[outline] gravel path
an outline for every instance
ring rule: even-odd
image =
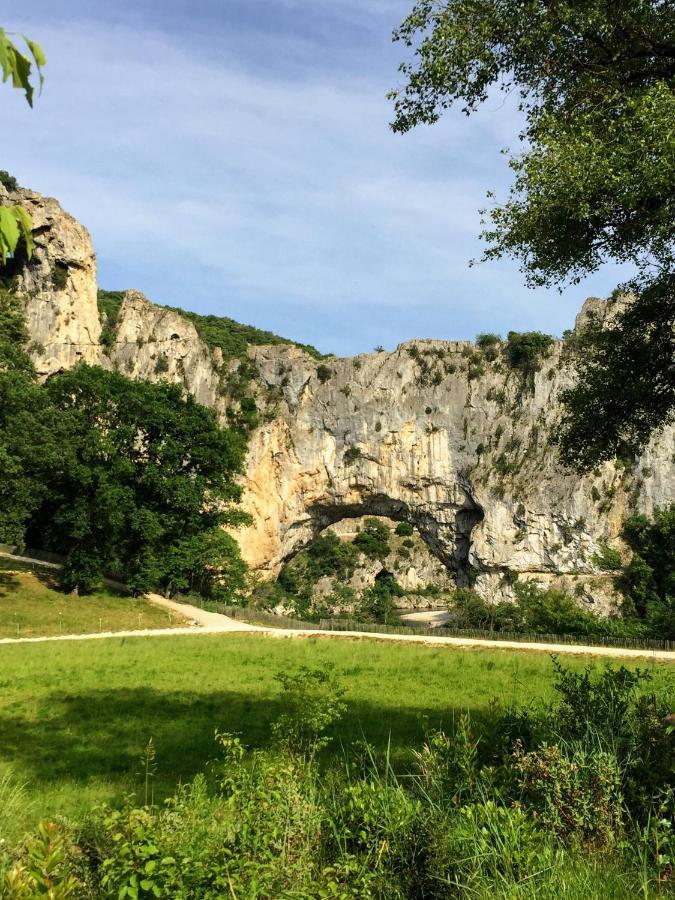
[[[286,629],[248,624],[217,613],[209,612],[190,605],[173,601],[155,594],[149,594],[148,599],[155,604],[191,620],[193,624],[189,627],[94,633],[87,635],[69,635],[44,637],[0,639],[0,644],[19,644],[69,640],[85,640],[115,638],[178,636],[252,632],[261,633],[274,638],[312,638],[375,639],[381,641],[398,641],[450,648],[476,648],[496,650],[518,650],[544,652],[550,654],[576,654],[625,659],[646,659],[675,662],[675,651],[671,651],[564,644],[491,640],[441,636],[387,634],[344,631]]]
[[[311,638],[315,637],[373,639],[384,641],[397,641],[447,647],[537,651],[552,654],[576,654],[627,659],[646,659],[675,662],[675,651],[623,648],[566,644],[556,644],[424,635],[407,635],[344,631],[288,629],[248,624],[218,613],[210,612],[191,605],[174,601],[156,594],[148,594],[147,599],[152,603],[190,620],[192,625],[173,628],[149,629],[24,638],[0,638],[0,645],[117,638],[217,634],[237,632],[255,632],[278,638]],[[59,564],[51,564],[25,557],[17,557],[5,552],[0,552],[1,557],[54,569],[60,568]],[[427,612],[408,614],[407,618],[413,619],[431,615]]]

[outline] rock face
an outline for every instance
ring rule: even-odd
[[[100,325],[96,296],[96,262],[89,234],[85,228],[63,210],[57,201],[24,189],[10,193],[0,184],[0,205],[20,205],[27,209],[33,220],[34,253],[29,263],[9,272],[16,277],[16,289],[27,298],[26,316],[33,344],[31,350],[38,374],[47,376],[61,369],[74,366],[78,361],[96,362],[100,355]]]
[[[219,391],[222,357],[216,350],[213,354],[200,338],[193,324],[176,312],[154,305],[138,291],[131,290],[126,292],[119,314],[115,340],[108,351],[108,357],[111,365],[133,378],[157,379],[162,378],[181,384],[202,404],[222,411],[223,401]]]
[[[556,342],[531,379],[510,368],[502,351],[485,355],[468,342],[420,340],[402,344],[394,351],[318,362],[294,346],[250,347],[248,356],[258,373],[257,398],[265,420],[251,435],[244,486],[244,505],[255,523],[238,534],[244,557],[260,573],[273,578],[283,563],[328,526],[348,518],[371,515],[412,522],[430,549],[461,585],[476,577],[476,587],[489,597],[510,596],[509,572],[564,585],[601,611],[612,602],[612,578],[595,566],[594,555],[604,541],[620,548],[619,534],[627,512],[635,507],[647,513],[675,499],[674,430],[671,426],[655,437],[639,462],[630,471],[608,462],[584,479],[561,468],[547,438],[559,412],[556,397],[568,380],[562,343]],[[127,292],[119,317],[115,342],[103,348],[96,303],[95,260],[87,232],[53,201],[23,190],[18,197],[0,194],[0,202],[21,200],[29,209],[37,226],[35,258],[17,274],[18,287],[27,297],[27,315],[38,372],[46,376],[81,359],[118,368],[135,378],[170,379],[222,414],[235,397],[222,397],[222,358],[203,343],[191,322],[177,313],[155,306],[135,291]],[[598,308],[598,301],[589,301],[581,315]]]
[[[608,463],[585,479],[562,470],[546,438],[559,411],[555,397],[568,378],[562,362],[563,344],[557,343],[530,382],[507,366],[500,353],[494,361],[477,360],[473,344],[461,342],[418,341],[400,345],[396,351],[329,361],[330,377],[294,348],[256,348],[250,352],[263,381],[284,391],[283,415],[259,429],[250,446],[244,502],[255,522],[241,543],[249,564],[273,574],[279,565],[330,523],[350,516],[375,515],[413,522],[434,554],[464,583],[477,574],[477,587],[489,597],[508,596],[511,571],[547,582],[574,581],[575,593],[604,610],[611,601],[611,581],[592,561],[602,542],[616,542],[629,507],[649,511],[674,499],[673,428],[659,434],[632,473]]]

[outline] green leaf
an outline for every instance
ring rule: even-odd
[[[20,234],[18,223],[11,207],[0,207],[0,232],[9,252],[13,253],[19,240]]]
[[[10,208],[14,215],[25,241],[28,258],[32,256],[34,245],[32,234],[32,229],[33,225],[31,217],[27,210],[20,206],[15,206]]]

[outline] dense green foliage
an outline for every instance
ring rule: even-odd
[[[240,495],[233,479],[241,468],[246,441],[240,429],[220,429],[213,412],[201,406],[173,385],[130,380],[118,373],[84,365],[51,377],[43,387],[36,383],[30,362],[22,346],[27,338],[20,299],[0,291],[0,454],[4,473],[1,485],[0,540],[57,552],[64,556],[63,587],[86,591],[96,587],[105,571],[120,572],[137,592],[157,588],[171,591],[191,589],[228,596],[243,587],[245,571],[234,540],[218,526],[237,519],[231,505]]]
[[[511,367],[518,370],[527,378],[531,378],[537,370],[542,359],[549,353],[553,343],[553,338],[549,335],[537,331],[527,332],[519,332],[509,331],[506,348],[508,362]]]
[[[24,348],[28,337],[21,299],[0,288],[0,472],[0,542],[19,543],[22,539],[27,519],[46,494],[46,485],[42,474],[57,467],[61,459],[62,424],[45,391],[36,384],[33,367]]]
[[[285,564],[280,573],[278,580],[283,589],[292,595],[302,598],[309,604],[314,586],[321,577],[331,576],[342,582],[348,581],[353,575],[358,559],[358,555],[353,545],[343,541],[329,530],[326,534],[318,536],[307,548]]]
[[[557,434],[563,460],[578,469],[591,470],[599,461],[615,457],[628,458],[638,454],[658,427],[667,421],[675,404],[675,301],[675,276],[665,273],[642,291],[639,302],[630,302],[606,321],[594,315],[567,342],[568,353],[577,371],[578,379],[575,385],[562,393],[563,417]]]
[[[17,190],[19,186],[16,178],[9,173],[8,171],[4,170],[0,170],[0,183],[7,191],[13,192]]]
[[[281,337],[271,332],[259,329],[252,326],[242,324],[228,317],[211,315],[201,315],[194,312],[172,307],[166,307],[178,313],[193,323],[202,339],[211,348],[219,348],[222,352],[224,360],[245,356],[247,345],[270,345],[286,344],[298,347],[316,359],[320,359],[324,357],[316,348]]]
[[[633,551],[633,557],[625,571],[626,591],[636,613],[651,622],[657,631],[666,636],[675,636],[675,503],[668,507],[657,509],[651,521],[643,515],[632,515],[625,524],[625,535]]]
[[[213,412],[182,396],[178,386],[131,380],[116,373],[80,364],[76,369],[53,376],[44,388],[62,423],[61,461],[55,470],[43,473],[49,491],[40,506],[32,512],[27,529],[28,543],[65,555],[64,587],[90,590],[107,570],[123,573],[131,587],[140,592],[159,586],[170,591],[190,585],[208,572],[197,561],[213,553],[214,573],[218,568],[217,560],[236,557],[234,541],[217,528],[229,518],[222,505],[239,498],[232,479],[241,466],[245,441],[238,432],[219,429]]]
[[[343,764],[325,771],[318,756],[348,708],[333,670],[313,667],[279,674],[283,712],[272,727],[270,749],[247,751],[237,735],[216,731],[221,758],[161,806],[150,803],[154,756],[145,754],[146,803],[98,808],[81,823],[43,824],[22,848],[0,851],[6,889],[27,897],[47,874],[62,900],[77,896],[209,898],[233,897],[355,898],[536,897],[584,900],[662,896],[670,892],[669,873],[675,851],[672,829],[673,752],[671,735],[662,718],[672,705],[672,684],[657,692],[648,673],[622,668],[579,672],[554,664],[556,699],[552,706],[496,708],[482,727],[465,714],[444,730],[431,730],[404,779],[392,768],[389,756],[362,742],[343,748]]]
[[[673,119],[675,112],[675,8],[659,0],[606,0],[547,2],[536,0],[419,0],[394,37],[415,51],[413,59],[400,66],[407,83],[392,95],[395,102],[394,130],[404,132],[418,124],[435,122],[444,110],[458,103],[470,114],[496,90],[518,93],[525,117],[524,150],[509,160],[515,179],[509,198],[487,212],[483,236],[488,244],[486,260],[508,255],[519,260],[529,285],[576,282],[608,260],[631,264],[639,273],[631,283],[636,311],[614,322],[606,337],[596,331],[587,341],[587,351],[598,352],[598,359],[579,356],[580,387],[567,397],[568,413],[563,430],[563,452],[571,464],[590,465],[617,452],[624,442],[639,450],[652,431],[673,416],[675,401],[672,376],[675,347],[675,292],[672,285],[675,254]]]
[[[397,536],[408,537],[414,534],[414,528],[412,524],[406,521],[398,522],[395,528],[395,533]]]
[[[390,531],[387,525],[373,518],[366,518],[361,529],[354,539],[353,545],[367,557],[372,560],[382,560],[389,554],[390,550],[389,541]]]
[[[11,81],[12,86],[23,91],[27,102],[32,107],[35,88],[35,77],[37,73],[37,84],[41,90],[43,80],[42,69],[46,63],[45,55],[40,45],[24,35],[21,35],[26,47],[27,53],[20,50],[7,32],[0,26],[0,68],[3,82]],[[21,241],[29,258],[31,255],[33,246],[31,217],[24,208],[16,206],[0,206],[0,259],[4,265],[8,257],[14,254]],[[9,190],[17,190],[17,181],[4,170],[2,184]]]
[[[498,631],[552,634],[585,634],[606,633],[607,623],[581,608],[574,598],[559,590],[544,589],[536,582],[517,581],[514,586],[515,602],[504,601],[497,603],[491,603],[469,588],[458,589],[449,600],[448,607],[454,616],[453,624],[460,628],[475,628]]]
[[[100,340],[104,346],[109,347],[114,343],[119,312],[123,301],[124,295],[124,291],[107,291],[99,289],[97,293],[97,302],[99,314],[102,324]]]

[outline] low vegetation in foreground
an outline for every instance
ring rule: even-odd
[[[104,588],[84,597],[60,592],[56,575],[26,571],[11,561],[0,561],[0,638],[18,638],[146,629],[175,627],[187,622],[181,616],[166,611],[143,599],[133,599],[127,594]]]
[[[327,647],[313,641],[298,644],[301,655],[311,649],[315,666],[286,665],[276,678],[275,703],[254,747],[247,732],[237,734],[215,710],[211,721],[212,761],[162,803],[154,792],[164,741],[147,740],[136,767],[140,797],[103,805],[71,819],[43,819],[36,832],[3,851],[0,864],[5,896],[221,898],[425,898],[468,897],[624,898],[663,896],[672,892],[673,790],[672,679],[658,670],[564,666],[544,660],[532,690],[521,685],[502,701],[487,702],[486,686],[498,687],[494,672],[531,661],[511,654],[428,654],[433,681],[441,658],[451,684],[471,683],[472,703],[483,708],[461,711],[461,691],[448,690],[444,721],[424,715],[419,700],[429,679],[417,665],[418,739],[408,741],[405,763],[392,753],[392,741],[374,740],[365,717],[361,734],[354,734],[353,710],[374,680],[363,678],[373,644],[346,642]],[[14,779],[1,780],[0,829],[23,805],[26,797]],[[413,674],[410,668],[400,681],[379,682],[387,699]],[[329,657],[339,647],[341,666],[331,666]],[[257,639],[274,653],[272,639]]]

